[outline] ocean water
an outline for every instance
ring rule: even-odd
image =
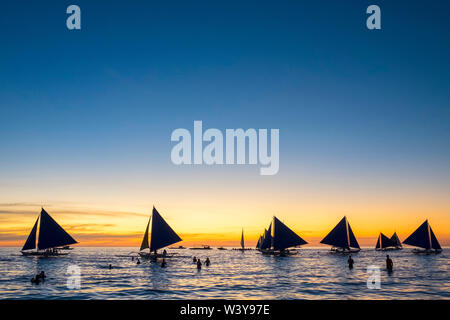
[[[388,252],[394,263],[394,270],[390,275],[385,268],[385,253],[367,248],[352,256],[355,262],[354,269],[349,271],[347,264],[347,256],[333,254],[324,248],[308,248],[300,249],[298,255],[287,257],[265,256],[256,251],[220,251],[215,249],[209,250],[167,250],[177,253],[175,258],[167,259],[168,263],[167,268],[161,268],[160,264],[141,259],[140,265],[131,259],[131,255],[136,253],[136,248],[84,248],[76,247],[68,256],[43,258],[21,256],[18,248],[0,248],[0,299],[450,299],[450,270],[449,265],[450,249],[445,249],[440,255],[415,255],[408,249]],[[380,289],[367,289],[367,269],[369,265],[380,266]],[[67,268],[71,265],[76,265],[81,269],[80,289],[68,289],[67,285],[68,277]],[[43,269],[48,276],[44,284],[32,285],[29,279]],[[203,260],[208,256],[212,263],[209,267],[204,266],[199,272],[191,259],[195,255]],[[113,266],[110,271],[109,264]]]

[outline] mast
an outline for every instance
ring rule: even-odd
[[[429,247],[432,248],[431,234],[430,230],[430,226],[428,222],[428,219],[426,220],[427,224],[428,237],[429,243]]]
[[[241,246],[243,250],[245,248],[244,243],[244,232],[242,228],[241,241]]]
[[[348,225],[348,221],[346,217],[347,216],[344,216],[346,225],[346,229],[347,243],[348,248],[350,248],[350,241],[349,234]]]

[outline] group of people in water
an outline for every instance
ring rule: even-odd
[[[387,272],[392,272],[393,270],[393,262],[391,258],[390,258],[388,254],[386,257],[386,269],[389,271]],[[350,255],[347,261],[348,263],[349,269],[353,269],[354,261],[352,258],[352,256]]]
[[[39,283],[45,281],[46,276],[44,271],[39,272],[41,273],[36,274],[36,276],[31,279],[31,283],[34,284],[41,284]]]
[[[196,263],[198,271],[199,269],[200,271],[202,267],[202,263],[200,259],[195,256],[193,258],[193,263]],[[205,261],[205,266],[207,266],[208,267],[211,263],[209,257],[207,257]]]

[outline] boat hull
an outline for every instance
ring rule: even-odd
[[[47,257],[64,256],[65,256],[69,254],[68,252],[36,252],[38,251],[29,252],[21,251],[22,255],[27,256]]]
[[[348,249],[346,248],[342,248],[332,247],[331,250],[332,253],[345,254],[357,253],[361,250],[360,249],[352,248]]]
[[[377,248],[376,251],[390,251],[401,250],[404,248],[398,247],[390,247],[386,248],[381,248],[383,249]]]
[[[174,257],[175,253],[174,255],[173,253],[164,255],[165,254],[157,254],[151,253],[139,252],[139,256],[142,258],[147,259],[167,258],[171,258]]]

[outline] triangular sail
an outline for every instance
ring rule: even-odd
[[[262,249],[269,249],[271,247],[272,243],[272,238],[271,234],[272,226],[272,222],[269,227],[269,229],[265,230],[265,232],[263,242],[261,248]]]
[[[376,249],[381,249],[389,247],[394,246],[394,242],[382,233],[380,233],[376,246]]]
[[[167,223],[161,216],[155,208],[153,208],[151,230],[150,251],[155,251],[162,248],[167,246],[178,242],[182,240]]]
[[[427,220],[406,239],[402,243],[406,244],[427,249],[430,249],[432,244],[431,243],[428,221]]]
[[[278,218],[274,217],[273,224],[274,228],[273,235],[274,233],[273,240],[273,250],[282,250],[287,248],[305,244],[308,243],[305,241],[293,231],[280,221]]]
[[[258,240],[256,245],[256,249],[259,249],[260,247],[261,239],[261,235]]]
[[[148,237],[149,229],[151,218],[152,217],[150,217],[145,231],[143,239],[141,245],[140,250],[145,250],[143,249],[149,248],[149,241]]]
[[[22,250],[26,250],[35,249],[36,247],[36,236],[39,217],[38,217],[27,239],[22,249]]]
[[[436,250],[440,250],[442,249],[436,237],[435,236],[433,231],[432,230],[430,226],[429,231],[430,229],[431,244],[432,248]]]
[[[402,245],[401,242],[397,234],[396,233],[395,231],[394,234],[392,236],[390,240],[392,241],[393,245],[393,246],[398,247],[400,247],[401,249]]]
[[[347,222],[349,237],[349,246],[353,248],[357,248],[360,249],[360,247],[352,230],[349,223]]]
[[[42,250],[50,248],[65,246],[77,243],[77,241],[68,234],[48,213],[42,208],[40,216],[40,224],[38,240],[38,249]]]
[[[244,249],[245,248],[244,243],[244,233],[242,229],[241,240],[241,248]]]
[[[331,245],[335,247],[344,248],[349,248],[349,240],[347,232],[347,227],[346,218],[344,217],[330,232],[320,243]]]

